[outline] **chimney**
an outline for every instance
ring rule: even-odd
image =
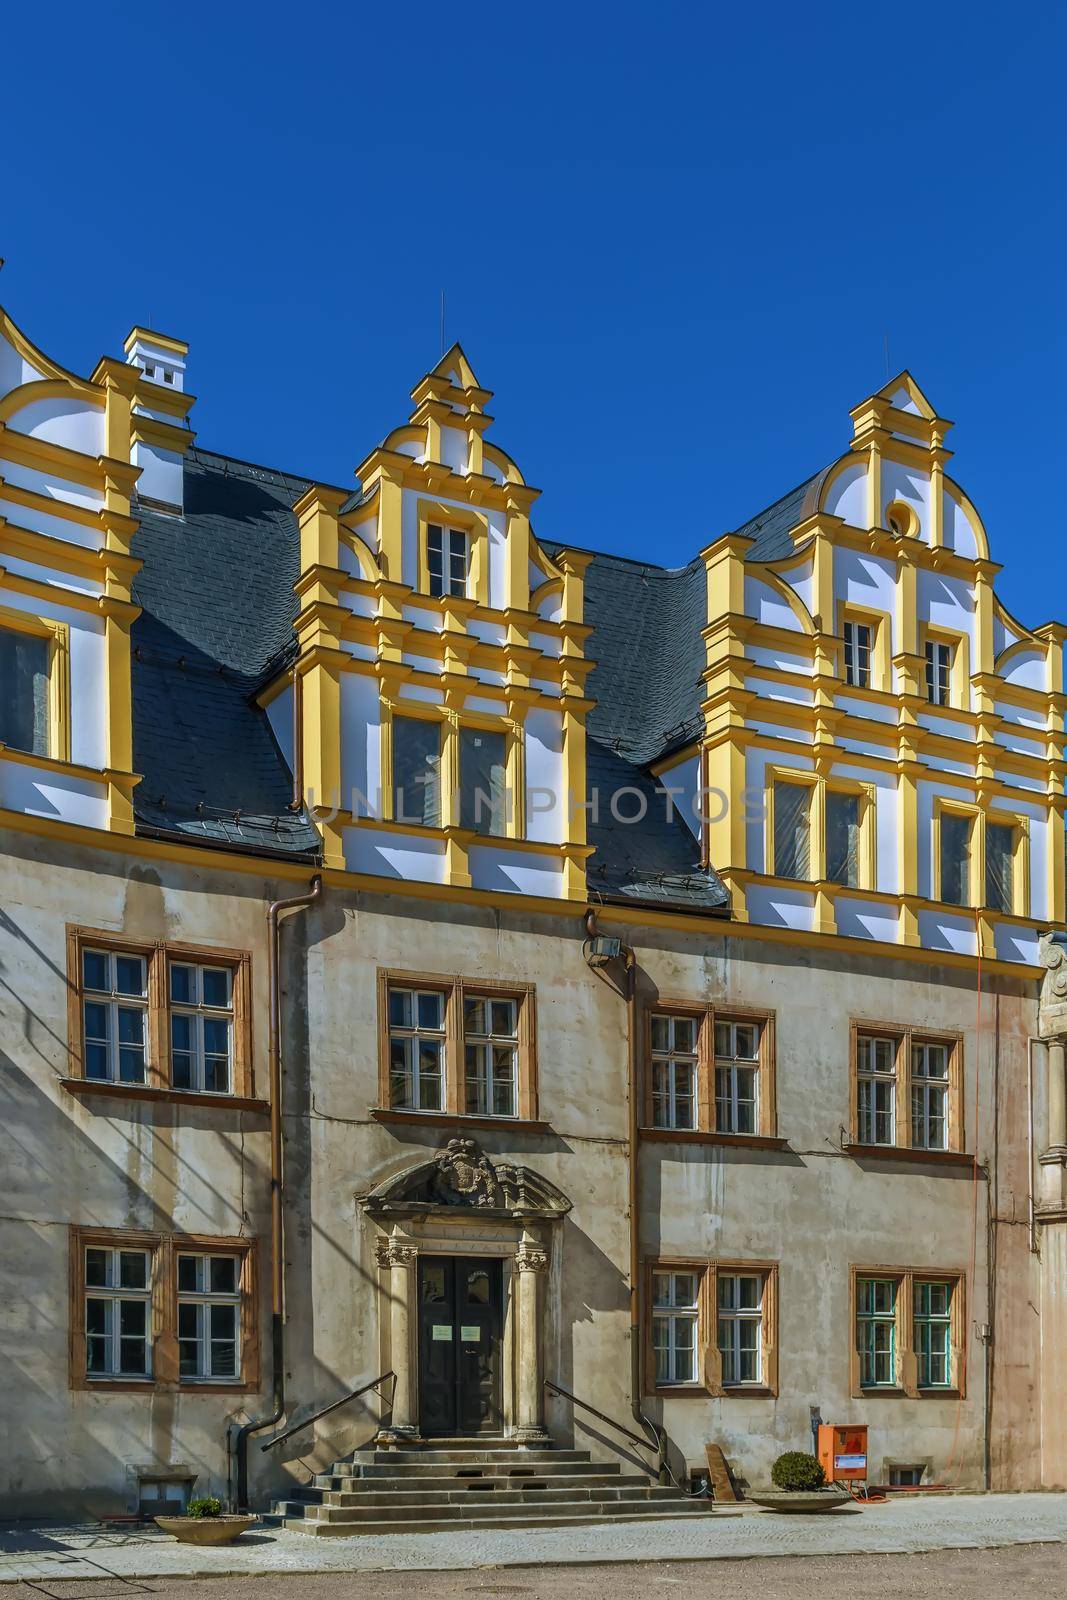
[[[181,340],[137,326],[132,329],[124,344],[127,363],[144,373],[133,406],[132,462],[142,470],[137,486],[138,500],[154,509],[180,514],[184,506],[184,454],[193,438],[184,421],[193,401],[183,393],[188,344]]]

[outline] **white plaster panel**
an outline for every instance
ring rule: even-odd
[[[418,518],[417,503],[420,496],[419,491],[408,489],[402,489],[401,516],[401,581],[415,589],[418,582]]]
[[[1047,686],[1046,662],[1043,650],[1034,649],[1022,651],[1010,661],[1000,674],[1005,681],[1020,686],[1044,692]]]
[[[1046,726],[1045,712],[1029,707],[1018,706],[1005,701],[997,701],[994,708],[997,715],[1005,721],[1043,733]]]
[[[814,893],[800,886],[796,890],[766,885],[749,884],[746,893],[746,904],[750,920],[761,925],[790,928],[811,931],[814,919]]]
[[[458,429],[445,426],[440,429],[441,447],[441,460],[458,476],[466,473],[468,461],[468,449],[466,435]]]
[[[435,838],[422,838],[416,835],[393,834],[377,828],[357,827],[343,829],[346,867],[350,871],[405,881],[443,883],[445,876],[445,842]]]
[[[438,676],[443,672],[443,662],[435,657],[417,655],[403,650],[401,658],[403,664],[415,670]]]
[[[659,777],[658,783],[670,792],[671,801],[678,814],[699,841],[701,833],[700,813],[701,807],[701,798],[698,792],[700,767],[699,756],[695,755],[677,764]],[[708,809],[713,816],[717,810],[717,805],[709,804]]]
[[[265,708],[268,721],[275,739],[289,769],[293,770],[294,733],[293,722],[293,688],[291,684],[275,695]]]
[[[994,741],[1004,749],[1018,753],[1042,757],[1045,752],[1045,744],[1043,739],[1025,737],[1010,730],[997,730],[994,736]]]
[[[918,925],[920,944],[925,948],[969,955],[977,954],[977,941],[974,917],[965,911],[957,913],[939,909],[920,910],[918,914]]]
[[[506,603],[505,584],[506,544],[506,516],[502,513],[490,512],[488,517],[489,527],[489,605],[494,608],[502,609]]]
[[[973,587],[963,580],[943,573],[919,569],[916,575],[916,607],[919,621],[964,635],[971,641],[971,670],[976,668],[974,652],[974,598]]]
[[[889,395],[889,402],[895,409],[919,416],[921,413],[918,406],[911,396],[906,386],[901,384]]]
[[[866,528],[868,524],[867,505],[866,462],[858,458],[841,470],[828,490],[824,500],[824,508],[829,514],[842,517],[845,522],[855,527]]]
[[[77,573],[59,573],[54,568],[44,567],[16,556],[4,554],[3,565],[9,573],[31,579],[50,586],[60,593],[65,589],[79,594],[97,597],[103,593],[103,584],[96,579]]]
[[[896,576],[895,564],[881,557],[838,546],[834,552],[834,600],[842,600],[848,605],[889,613],[891,629],[895,607]]]
[[[54,818],[80,826],[102,829],[107,827],[107,792],[104,784],[0,758],[0,808],[31,815]]]
[[[534,707],[529,712],[524,723],[526,786],[526,835],[527,839],[555,843],[563,842],[565,835],[564,735],[562,714]]]
[[[909,506],[916,514],[919,524],[918,537],[929,543],[930,529],[929,502],[930,486],[928,472],[883,458],[881,472],[882,497],[881,526],[887,526],[886,509],[892,501],[900,501]]]
[[[43,378],[44,374],[22,356],[4,335],[0,333],[0,396],[5,395],[14,389]]]
[[[502,686],[505,681],[505,673],[493,669],[471,666],[469,670],[469,675],[479,682],[488,686]]]
[[[1036,917],[1048,918],[1052,915],[1048,902],[1048,870],[1049,832],[1044,809],[1019,805],[1012,808],[1030,814],[1029,843],[1030,873],[1029,893],[1030,914]]]
[[[845,693],[836,693],[834,701],[835,706],[851,715],[873,721],[895,725],[897,718],[897,710],[895,706],[880,702],[870,701]]]
[[[81,548],[96,550],[102,548],[104,536],[101,529],[87,526],[62,515],[45,512],[34,507],[0,499],[0,515],[13,525],[53,538],[77,545]]]
[[[341,754],[342,808],[351,809],[358,815],[379,815],[381,808],[380,704],[376,680],[371,676],[355,672],[344,672],[341,677]],[[329,804],[333,797],[324,797]]]
[[[1026,774],[1009,772],[1003,769],[994,768],[994,776],[995,780],[1007,786],[1044,794],[1046,786],[1044,779]]]
[[[812,675],[812,662],[810,656],[799,653],[794,653],[775,647],[765,647],[748,644],[745,650],[746,658],[754,665],[784,671],[808,675]]]
[[[919,712],[917,718],[919,725],[931,731],[967,744],[973,744],[975,740],[974,730],[966,723],[957,721],[942,713],[930,712]]]
[[[413,624],[417,629],[436,633],[442,631],[442,618],[437,614],[424,608],[405,604],[402,608],[402,619]]]
[[[94,458],[104,452],[104,414],[102,408],[92,407],[71,395],[50,397],[36,400],[18,410],[8,420],[7,426],[14,431],[57,444]]]
[[[841,896],[836,900],[835,913],[838,933],[845,937],[853,937],[888,943],[898,943],[898,919],[894,908],[875,902],[866,902],[854,899],[850,896]]]
[[[184,463],[182,455],[141,441],[135,444],[132,451],[132,462],[142,470],[137,483],[138,494],[177,506],[184,505]]]
[[[354,659],[366,662],[374,662],[377,658],[376,650],[373,646],[354,641],[343,641],[341,645],[342,650]]]
[[[102,491],[66,480],[3,458],[3,439],[0,433],[0,476],[14,486],[32,491],[48,499],[69,503],[93,511],[103,507],[104,499]]]
[[[346,593],[341,596],[341,602],[353,614],[365,618],[373,618],[376,614],[376,602],[372,596],[362,594]]]
[[[563,879],[562,862],[555,858],[525,851],[509,850],[505,845],[472,846],[469,853],[472,886],[477,889],[502,891],[547,898],[560,898],[563,893]]]
[[[558,637],[535,632],[531,632],[529,636],[530,647],[538,649],[541,653],[554,658],[560,657],[562,642]]]
[[[501,715],[505,708],[503,700],[484,696],[470,696],[465,702],[465,709],[477,713],[482,713],[492,715]]]
[[[995,657],[1011,645],[1019,641],[1022,635],[1007,626],[998,612],[994,610],[993,623],[993,648]]]
[[[400,698],[437,705],[443,704],[444,700],[443,691],[427,686],[415,684],[401,684],[399,691]]]
[[[808,557],[780,574],[798,596],[810,614],[813,608],[813,558]]]
[[[814,691],[810,687],[775,682],[753,677],[745,679],[745,688],[765,701],[774,701],[811,706],[814,702]]]
[[[467,631],[474,637],[485,643],[498,646],[503,645],[506,639],[506,629],[504,625],[472,618],[467,621]]]
[[[871,740],[865,740],[838,735],[835,740],[836,746],[842,751],[854,755],[864,757],[873,757],[883,759],[892,759],[893,751],[891,746]]]
[[[757,720],[750,720],[746,725],[761,735],[790,743],[811,744],[811,735],[807,730],[774,724]],[[790,760],[794,759],[790,754]]]
[[[1040,930],[1033,928],[1024,928],[1007,924],[996,923],[993,928],[996,959],[1036,966],[1041,965],[1039,954]]]
[[[530,678],[530,687],[557,700],[561,697],[561,689],[560,685],[549,680],[538,678]]]
[[[977,558],[979,551],[979,543],[976,531],[963,507],[947,487],[943,493],[943,541],[947,548],[964,557],[972,559]]]
[[[546,621],[559,622],[562,612],[562,597],[560,593],[556,592],[543,597],[537,602],[536,613]]]
[[[746,575],[744,582],[744,598],[745,612],[761,624],[795,632],[802,632],[800,622],[788,603],[774,590],[760,580]]]
[[[953,773],[966,778],[973,778],[976,764],[972,761],[954,759],[941,755],[920,754],[919,762],[933,773]]]

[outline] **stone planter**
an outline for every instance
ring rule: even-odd
[[[235,1542],[241,1534],[258,1523],[259,1517],[233,1514],[214,1517],[157,1516],[153,1519],[163,1531],[184,1543],[205,1546],[218,1546]]]
[[[786,1491],[774,1489],[762,1489],[748,1492],[747,1499],[765,1509],[781,1512],[815,1514],[833,1511],[851,1500],[848,1490],[832,1485],[817,1490],[801,1491]]]

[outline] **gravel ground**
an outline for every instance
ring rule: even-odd
[[[757,1591],[761,1600],[863,1600],[890,1595],[895,1600],[982,1600],[1025,1594],[1028,1600],[1061,1600],[1067,1581],[1067,1549],[1060,1544],[905,1555],[746,1559],[743,1576],[732,1561],[649,1563],[604,1566],[558,1567],[491,1572],[424,1573],[417,1579],[421,1600],[448,1600],[481,1596],[520,1600],[593,1600],[610,1594],[612,1600],[646,1600],[649,1595],[697,1592],[702,1600],[736,1600],[739,1582]],[[16,1600],[111,1600],[120,1596],[159,1596],[163,1600],[236,1600],[253,1591],[256,1600],[411,1600],[412,1577],[404,1574],[346,1573],[245,1578],[130,1581],[112,1578],[20,1583],[4,1592]]]

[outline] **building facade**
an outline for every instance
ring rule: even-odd
[[[763,1481],[780,1450],[807,1447],[812,1419],[869,1425],[871,1479],[1018,1488],[1067,1482],[1062,1424],[1067,1134],[1062,627],[1028,628],[1004,611],[979,513],[946,472],[948,428],[907,373],[856,408],[845,455],[679,570],[635,563],[534,534],[535,491],[490,433],[489,399],[458,345],[412,390],[413,409],[340,489],[201,449],[191,428],[184,342],[140,328],[87,379],[66,372],[0,314],[0,1028],[5,1104],[1,1252],[11,1439],[0,1500],[8,1514],[122,1514],[191,1489],[264,1500],[374,1436],[405,1446],[470,1434],[619,1448],[578,1401],[623,1424],[663,1428],[679,1476],[718,1443],[742,1480]],[[264,1452],[273,1434],[379,1377],[379,1386]]]

